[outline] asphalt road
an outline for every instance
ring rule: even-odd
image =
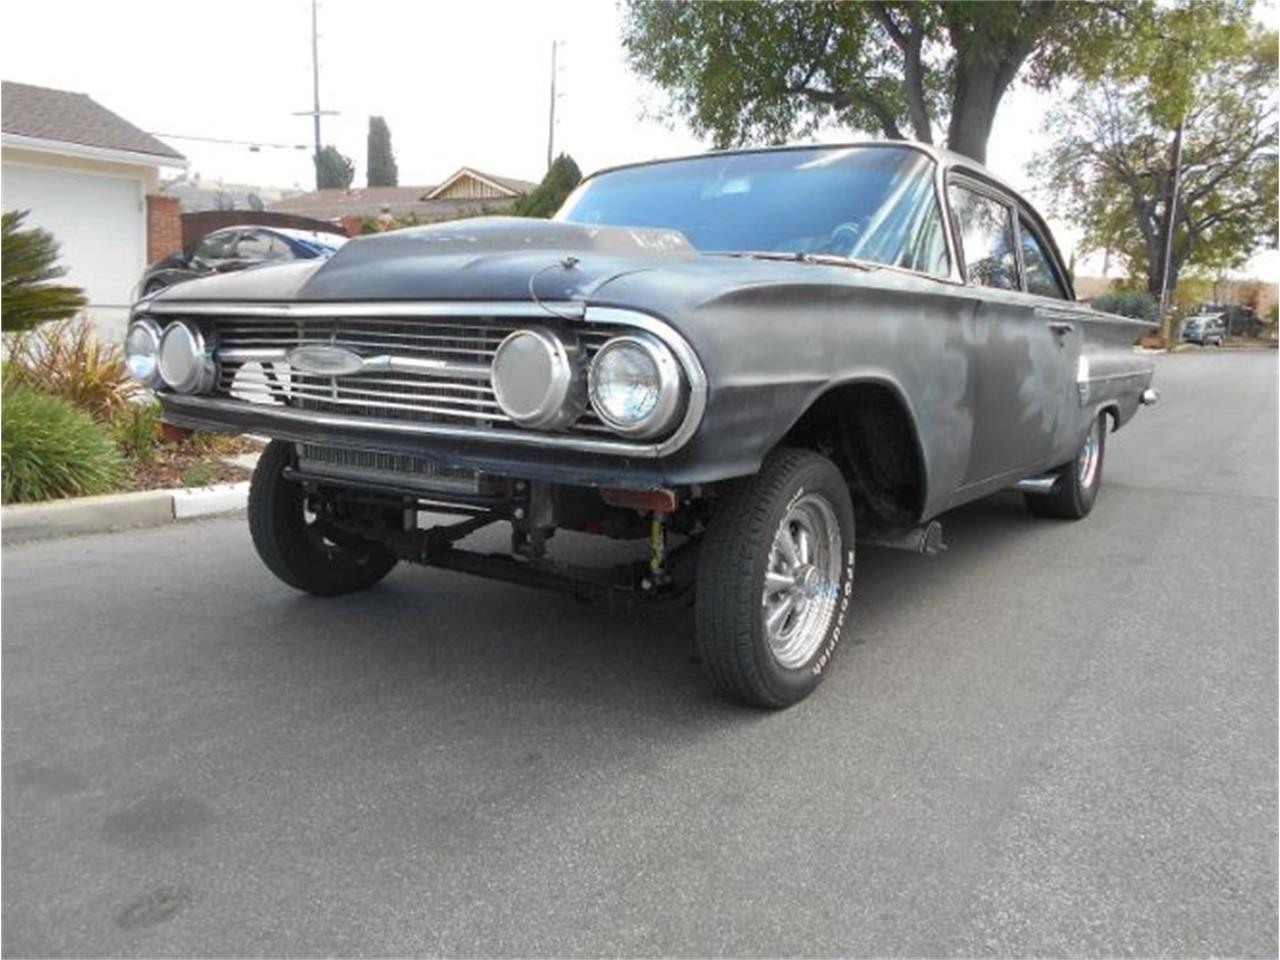
[[[945,517],[949,553],[934,559],[867,549],[860,554],[855,633],[815,697],[788,712],[763,715],[716,699],[691,659],[692,625],[680,614],[616,616],[547,594],[406,566],[369,594],[326,602],[300,597],[274,581],[254,558],[242,519],[6,548],[3,557],[3,945],[4,955],[621,955],[1277,955],[1277,354],[1216,351],[1159,358],[1163,402],[1110,439],[1101,501],[1084,523],[1036,520],[1005,494]]]

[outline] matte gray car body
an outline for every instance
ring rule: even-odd
[[[495,304],[527,319],[586,326],[603,319],[650,316],[679,334],[691,349],[706,379],[705,401],[691,430],[678,446],[590,449],[559,443],[556,435],[516,444],[479,433],[422,434],[390,425],[371,430],[330,418],[283,417],[241,401],[160,393],[167,420],[179,424],[402,452],[506,475],[576,484],[640,489],[705,483],[750,475],[817,401],[850,385],[876,383],[892,393],[910,425],[923,479],[915,516],[919,521],[1072,459],[1093,421],[1105,410],[1117,429],[1133,415],[1152,379],[1153,364],[1131,347],[1146,325],[1065,299],[967,284],[944,184],[954,176],[998,194],[1035,228],[1069,297],[1070,281],[1044,221],[1016,194],[971,161],[918,146],[933,163],[945,220],[952,273],[944,277],[838,258],[768,259],[699,253],[677,233],[508,218],[483,218],[373,236],[348,243],[332,259],[191,281],[139,305],[163,324],[168,316],[392,310],[430,322],[433,303],[440,314],[472,304],[480,314]]]

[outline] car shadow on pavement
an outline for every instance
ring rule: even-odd
[[[251,610],[258,629],[247,660],[241,655],[218,658],[225,669],[307,685],[330,710],[343,703],[403,697],[430,711],[445,703],[454,714],[496,710],[511,717],[529,711],[625,715],[629,719],[725,722],[765,721],[771,714],[741,707],[719,697],[704,678],[696,657],[692,609],[670,610],[579,603],[563,595],[403,564],[383,583],[364,593],[324,600],[300,596],[269,580],[262,583]],[[1019,539],[1044,529],[1047,522],[1029,517],[1017,497],[995,497],[943,517],[949,550],[936,558],[866,547],[859,552],[853,630],[845,642],[855,648],[864,634],[891,638],[901,604],[929,603],[930,594],[989,553],[1011,549]],[[556,547],[563,558],[584,561],[589,554],[617,547],[564,537]],[[495,532],[479,548],[498,549],[502,542]],[[837,658],[837,671],[848,668],[856,652]]]

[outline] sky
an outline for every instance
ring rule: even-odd
[[[570,152],[585,173],[611,164],[704,151],[710,147],[679,121],[659,120],[665,97],[630,72],[620,43],[621,13],[611,0],[321,0],[318,7],[321,109],[339,112],[322,119],[323,138],[356,162],[356,185],[363,184],[368,116],[383,115],[389,123],[401,184],[435,184],[465,164],[491,173],[537,181],[546,167],[551,43],[559,40],[555,149]],[[171,0],[43,0],[4,6],[4,79],[82,92],[183,152],[201,178],[268,187],[311,188],[311,117],[294,115],[313,107],[309,0],[221,0],[215,5],[174,4]],[[1015,87],[1001,104],[988,148],[988,166],[1044,209],[1027,166],[1047,143],[1042,118],[1055,96]],[[1255,257],[1247,272],[1274,279],[1280,272],[1280,256],[1270,250]],[[1075,230],[1049,218],[1062,251],[1069,257],[1079,238]],[[207,143],[183,137],[203,137],[286,145],[284,149]],[[856,133],[827,130],[817,140],[853,139]],[[1277,18],[1273,2],[1259,16],[1274,27]],[[1078,265],[1098,273],[1093,260]]]

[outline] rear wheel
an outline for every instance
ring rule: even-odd
[[[1059,478],[1053,493],[1047,495],[1033,494],[1023,495],[1029,511],[1038,516],[1066,519],[1081,519],[1092,510],[1100,488],[1105,450],[1107,414],[1102,413],[1095,418],[1075,458],[1058,470]]]
[[[319,596],[333,596],[365,589],[380,581],[396,565],[396,559],[383,545],[346,532],[334,530],[309,509],[306,492],[301,485],[286,478],[283,471],[294,462],[294,446],[276,439],[267,445],[256,466],[251,483],[248,506],[249,525],[253,543],[261,559],[278,578],[294,588]],[[399,511],[389,510],[382,520],[395,525],[403,522]]]
[[[769,457],[758,475],[740,484],[721,502],[700,548],[695,611],[697,642],[711,680],[723,691],[753,706],[780,708],[800,701],[817,686],[842,636],[851,594],[854,565],[854,518],[848,487],[839,470],[827,459],[807,450],[781,449]]]

